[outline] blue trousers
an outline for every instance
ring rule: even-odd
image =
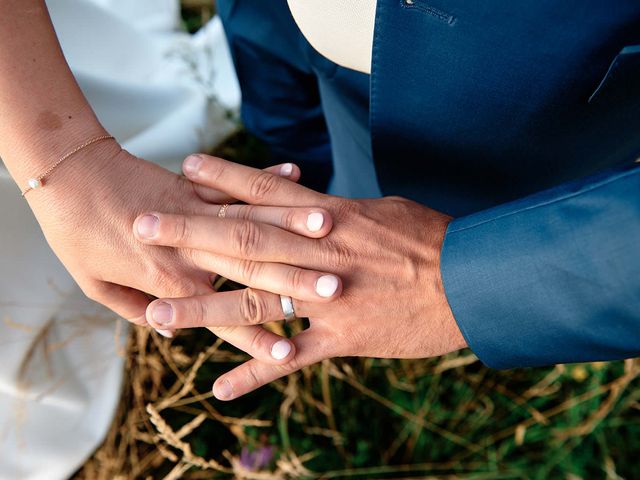
[[[235,1],[223,0],[218,2],[219,13],[225,26],[242,91],[242,118],[246,128],[269,145],[276,162],[293,161],[301,167],[303,184],[320,191],[330,189],[331,193],[349,197],[377,197],[381,195],[377,182],[372,157],[368,114],[370,77],[366,75],[340,67],[318,54],[304,38],[290,14],[286,1]]]

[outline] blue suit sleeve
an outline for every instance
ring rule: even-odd
[[[446,294],[455,317],[470,347],[487,366],[500,369],[548,365],[558,363],[622,359],[640,355],[640,165],[635,164],[562,185],[550,190],[453,221],[448,228],[442,252],[441,268]]]

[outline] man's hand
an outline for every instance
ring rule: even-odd
[[[152,302],[147,311],[148,322],[159,328],[258,324],[283,318],[279,295],[292,296],[297,316],[310,318],[310,328],[293,338],[297,354],[286,363],[271,366],[252,359],[219,378],[214,385],[215,396],[225,400],[236,398],[282,376],[327,358],[342,356],[360,356],[398,358],[421,358],[444,354],[467,346],[446,300],[440,273],[440,253],[449,217],[398,196],[374,200],[352,200],[320,194],[267,173],[212,157],[197,155],[185,160],[184,172],[192,181],[224,192],[249,204],[276,207],[295,224],[301,222],[303,212],[325,212],[333,221],[331,232],[323,231],[322,238],[305,238],[276,227],[233,218],[225,219],[202,216],[156,214],[159,224],[158,232],[151,238],[137,237],[146,243],[191,249],[191,261],[204,269],[214,271],[250,287],[243,291],[181,299],[163,299]],[[164,309],[163,324],[153,320],[156,308]]]

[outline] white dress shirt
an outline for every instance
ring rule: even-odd
[[[370,74],[376,6],[377,0],[288,0],[291,12],[301,31],[309,43],[321,54],[338,65],[365,73]]]

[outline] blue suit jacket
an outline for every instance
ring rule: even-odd
[[[307,145],[297,151],[319,153],[330,135],[335,170],[348,172],[347,162],[357,166],[350,178],[374,164],[381,193],[405,196],[456,217],[447,231],[440,266],[447,296],[457,321],[473,351],[489,366],[500,368],[623,358],[640,355],[640,165],[635,161],[640,155],[640,3],[636,0],[486,0],[378,0],[371,78],[344,70],[314,54],[294,26],[284,1],[219,0],[244,93],[243,117],[250,128],[274,145],[285,145],[287,135]]]

